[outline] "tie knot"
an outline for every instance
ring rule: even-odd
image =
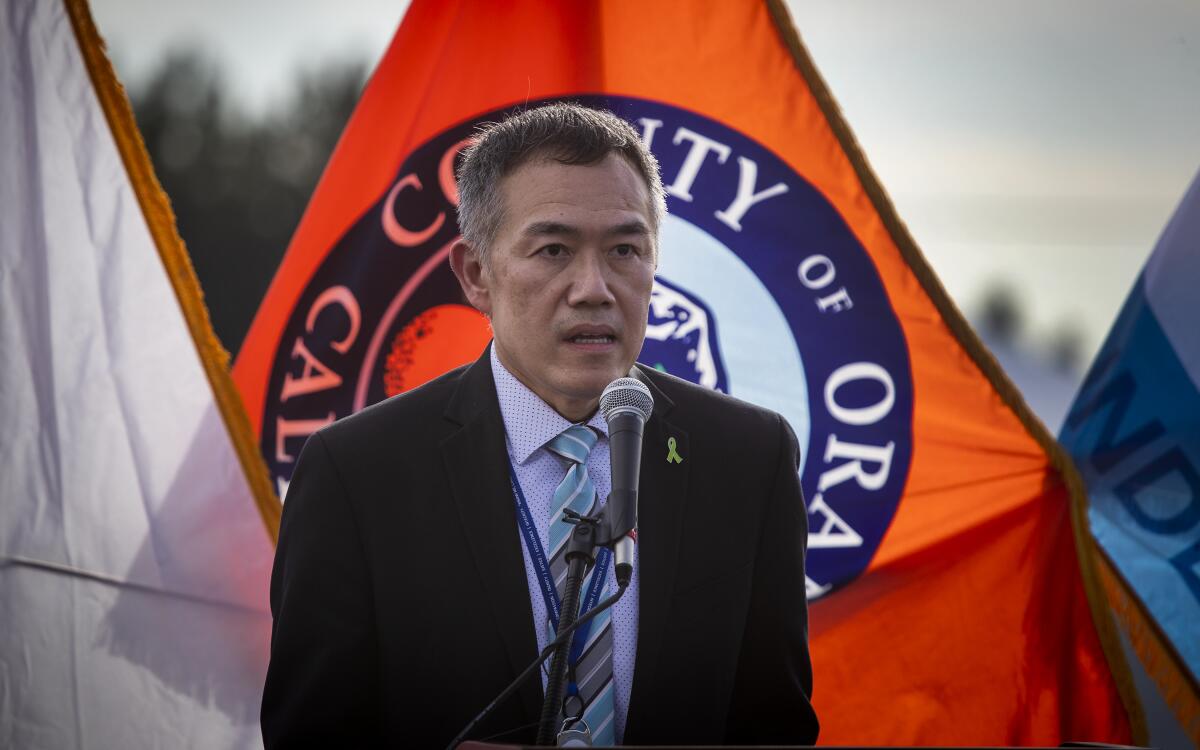
[[[572,425],[546,444],[548,450],[568,460],[578,464],[585,464],[592,449],[598,440],[598,436],[592,429],[585,425]]]

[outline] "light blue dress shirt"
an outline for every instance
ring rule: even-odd
[[[490,360],[506,434],[506,447],[544,548],[548,547],[548,531],[551,499],[565,472],[562,461],[543,447],[571,424],[508,371],[499,360],[493,344],[491,348]],[[634,575],[628,590],[613,608],[612,629],[614,681],[615,733],[618,744],[623,739],[632,685],[637,642],[639,577],[635,551]],[[606,500],[611,488],[610,458],[606,422],[599,412],[586,423],[598,432],[600,437],[587,462],[587,467],[602,503]],[[546,606],[529,550],[521,543],[533,617],[532,624],[540,652],[548,643]],[[616,587],[610,569],[606,596],[615,593]],[[515,527],[512,532],[520,538],[519,528]],[[542,679],[545,688],[546,672],[543,668]]]

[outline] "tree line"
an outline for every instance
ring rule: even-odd
[[[327,161],[359,97],[367,75],[366,64],[340,61],[297,72],[289,93],[262,115],[252,116],[231,97],[219,66],[201,50],[183,50],[166,57],[145,83],[130,93],[133,110],[154,167],[175,213],[178,229],[187,247],[206,300],[216,334],[231,354],[236,354]]]

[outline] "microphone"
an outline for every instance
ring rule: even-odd
[[[604,513],[604,524],[600,537],[613,547],[615,573],[618,584],[625,587],[632,577],[637,524],[637,500],[644,425],[653,409],[653,398],[648,388],[640,381],[631,377],[625,377],[612,381],[604,390],[600,399],[600,408],[608,426],[612,488]]]

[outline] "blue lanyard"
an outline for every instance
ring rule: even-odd
[[[509,463],[511,482],[517,507],[520,530],[537,575],[552,627],[557,631],[561,607],[561,603],[539,535],[510,458]],[[596,606],[603,591],[612,554],[608,548],[602,548],[597,554],[591,581],[582,599],[579,612],[585,613]],[[578,628],[573,638],[569,658],[569,664],[576,665],[587,642],[587,637],[596,620]]]

